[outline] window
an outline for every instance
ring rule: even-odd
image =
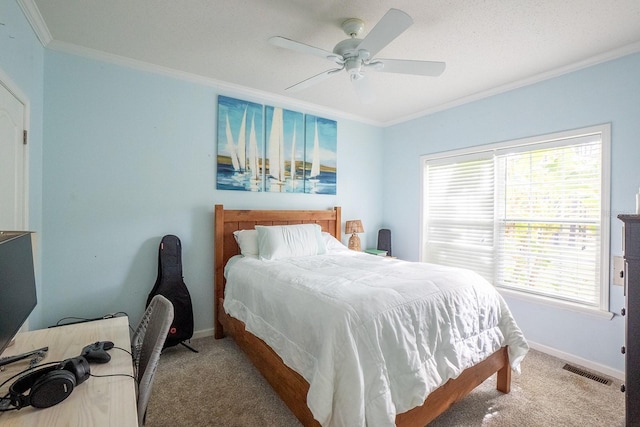
[[[595,309],[608,310],[609,208],[609,124],[595,127],[423,157],[423,233],[421,257],[423,261],[472,269],[498,287],[568,302]]]

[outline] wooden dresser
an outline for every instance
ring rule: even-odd
[[[621,389],[625,394],[625,404],[626,426],[640,426],[640,341],[637,337],[640,333],[640,215],[618,215],[619,219],[624,222],[623,233],[623,254],[625,262],[624,277],[625,306],[620,313],[625,317],[625,342],[622,349],[625,359],[625,382]]]

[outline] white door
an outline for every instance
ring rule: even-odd
[[[0,230],[25,230],[27,226],[26,210],[27,190],[26,180],[27,146],[23,143],[25,109],[25,105],[21,102],[0,82]]]

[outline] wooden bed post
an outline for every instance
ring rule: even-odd
[[[224,223],[224,209],[223,205],[215,205],[214,226],[214,269],[214,301],[213,305],[214,321],[214,338],[219,339],[224,338],[224,331],[223,326],[219,319],[219,303],[224,297]]]
[[[497,378],[496,389],[501,392],[506,394],[510,394],[511,378],[511,367],[509,363],[508,354],[509,353],[505,352],[505,356],[504,365],[501,369],[497,371]]]
[[[340,241],[341,239],[341,226],[342,228],[341,221],[341,207],[335,205],[334,209],[336,217],[335,220],[335,233],[332,233],[336,239]]]

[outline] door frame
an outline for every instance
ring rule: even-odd
[[[30,132],[30,102],[28,97],[22,92],[17,84],[0,68],[0,84],[10,92],[18,101],[24,105],[23,125],[23,129],[27,131],[27,146],[24,151],[23,162],[23,175],[24,188],[22,198],[23,207],[22,230],[29,230],[29,212],[30,202],[29,204],[30,186],[29,180],[30,150],[31,139]]]

